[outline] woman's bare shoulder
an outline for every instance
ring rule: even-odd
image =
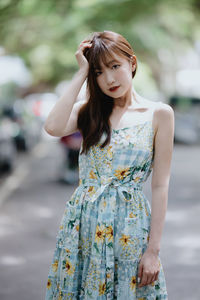
[[[159,116],[161,117],[159,118],[165,117],[163,116],[173,115],[174,112],[171,106],[168,104],[161,101],[153,101],[142,96],[138,94],[137,93],[137,97],[139,101],[142,106],[143,107],[147,108],[147,109],[155,111],[155,114]]]
[[[154,108],[155,106],[155,111],[154,113],[156,117],[157,118],[159,119],[168,118],[174,115],[174,111],[172,107],[168,104],[160,101],[158,102],[156,102]]]
[[[153,113],[153,125],[155,129],[154,131],[157,132],[158,128],[165,127],[165,126],[167,127],[171,125],[169,124],[173,125],[174,119],[174,112],[171,106],[168,104],[161,101],[154,101],[147,99],[142,98],[144,99],[143,102],[149,110],[150,111]]]
[[[154,115],[154,120],[156,129],[161,128],[159,129],[163,128],[165,131],[165,127],[167,129],[172,128],[173,131],[174,123],[174,111],[172,107],[168,104],[160,101],[155,104]]]

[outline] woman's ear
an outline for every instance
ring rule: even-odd
[[[136,59],[135,55],[133,55],[129,58],[131,58],[132,72],[134,72],[136,68]]]
[[[135,63],[132,63],[132,71],[135,71],[136,67]]]

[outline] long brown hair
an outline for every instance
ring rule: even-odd
[[[81,108],[78,115],[77,125],[83,137],[82,151],[80,154],[87,153],[90,147],[98,143],[103,133],[106,132],[107,136],[104,142],[100,147],[103,148],[110,142],[111,135],[111,131],[109,118],[112,112],[114,106],[114,102],[113,98],[103,93],[97,83],[95,69],[100,69],[100,62],[102,61],[104,65],[107,65],[107,61],[108,57],[113,58],[111,52],[131,60],[133,55],[135,55],[131,46],[123,36],[117,33],[110,31],[104,31],[102,32],[94,32],[91,38],[92,46],[85,49],[84,54],[89,63],[89,69],[87,79],[87,92],[89,99]],[[135,76],[137,67],[137,62],[135,58],[135,69],[132,73],[132,78]]]

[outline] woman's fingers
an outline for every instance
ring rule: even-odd
[[[83,49],[87,47],[91,47],[93,45],[91,44],[87,43],[81,46],[82,50]]]
[[[81,42],[80,45],[81,46],[88,44],[91,45],[92,44],[91,40],[85,40]]]
[[[153,275],[149,273],[150,274],[148,274],[144,272],[141,278],[140,283],[138,286],[140,287],[151,284],[157,280],[158,280],[159,272],[158,272]]]
[[[152,274],[153,273],[143,271],[140,276],[138,274],[138,277],[140,277],[140,282],[138,286],[140,287],[151,284],[158,279],[158,273]]]
[[[91,39],[85,39],[80,43],[91,41]]]
[[[90,43],[83,43],[85,44],[80,44],[79,46],[79,50],[83,51],[85,48],[88,48],[92,46],[92,44]]]
[[[154,280],[154,275],[152,275],[148,277],[147,285],[152,284]]]
[[[88,73],[89,67],[89,63],[84,54],[84,50],[87,48],[89,48],[93,45],[92,44],[90,39],[86,39],[84,40],[80,43],[76,52],[75,53],[76,58],[80,69],[85,72]]]
[[[156,274],[154,274],[152,278],[151,284],[152,283],[156,280]]]
[[[143,266],[141,262],[140,262],[138,270],[138,279],[139,277],[141,282],[142,273],[143,269]]]
[[[88,42],[83,42],[79,44],[80,47],[85,45],[90,43]]]
[[[144,271],[141,278],[141,281],[139,285],[139,287],[141,287],[147,284],[148,278],[148,276]]]
[[[83,55],[83,50],[86,48],[88,48],[92,46],[92,43],[90,42],[91,43],[85,42],[84,41],[80,43],[78,47],[78,49],[75,54],[78,55],[79,55],[79,54],[81,51],[81,55]]]
[[[155,276],[155,281],[158,280],[159,272],[160,271],[158,271]]]
[[[148,258],[150,257],[144,255],[141,260],[138,267],[138,278],[140,278],[140,280],[138,280],[138,287],[142,287],[146,285],[152,284],[154,281],[158,280],[158,278],[160,270],[160,262],[159,264],[159,268],[158,266],[154,259],[151,262]]]

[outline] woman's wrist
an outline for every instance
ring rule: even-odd
[[[80,68],[77,72],[77,74],[82,76],[86,79],[88,74],[88,70],[86,69],[82,69]]]
[[[160,247],[158,246],[154,246],[148,245],[147,250],[149,252],[155,255],[158,255],[160,251]]]

